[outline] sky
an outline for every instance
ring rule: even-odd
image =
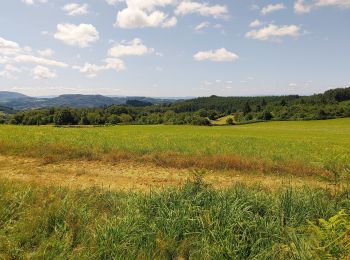
[[[328,89],[350,85],[350,0],[195,0],[2,0],[0,4],[0,91],[16,91],[32,96],[51,96],[63,94],[97,94],[119,96],[177,97],[217,95],[226,96],[284,95],[291,94],[309,95],[322,92]]]

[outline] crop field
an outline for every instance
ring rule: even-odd
[[[350,119],[338,119],[326,121],[273,122],[234,126],[217,126],[209,127],[161,125],[153,126],[62,127],[46,126],[20,126],[0,125],[0,259],[60,258],[65,259],[305,259],[348,259],[350,255],[350,191],[349,187],[350,143]]]

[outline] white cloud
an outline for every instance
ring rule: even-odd
[[[177,0],[125,0],[127,7],[118,12],[117,15],[115,25],[116,27],[127,28],[135,28],[154,27],[158,27],[167,28],[175,26],[177,24],[177,20],[175,16],[172,17],[156,8],[163,7],[176,4]],[[115,1],[111,1],[111,4],[115,4]]]
[[[289,86],[292,87],[296,87],[298,85],[295,83],[289,83]]]
[[[99,71],[103,70],[106,68],[103,66],[99,66],[94,64],[86,63],[82,66],[73,66],[73,69],[77,69],[78,70],[82,73],[88,74],[86,75],[89,77],[95,77]]]
[[[294,4],[294,7],[295,13],[300,14],[308,13],[312,11],[314,9],[322,7],[332,7],[346,8],[350,8],[350,0],[316,0],[312,1],[300,0],[296,0]]]
[[[198,14],[204,16],[211,16],[215,18],[223,18],[227,17],[228,11],[227,7],[223,5],[210,5],[207,3],[203,3],[187,1],[182,1],[177,7],[174,14],[179,15]]]
[[[22,2],[28,5],[33,5],[37,3],[47,3],[47,0],[22,0]]]
[[[209,27],[210,25],[210,23],[206,21],[204,22],[203,22],[197,25],[195,28],[196,31],[200,31],[204,29]]]
[[[105,65],[100,66],[95,64],[86,63],[82,66],[73,66],[73,69],[76,69],[83,73],[87,75],[87,77],[96,77],[99,71],[111,70],[120,71],[125,70],[125,66],[123,61],[119,59],[112,58],[108,58],[104,60],[105,64]]]
[[[4,64],[8,62],[8,58],[6,57],[1,57],[0,55],[0,64]]]
[[[169,5],[173,5],[177,4],[178,1],[176,0],[125,0],[126,3],[129,8],[135,9],[139,9],[151,11],[158,7],[164,7]]]
[[[333,6],[345,8],[350,8],[350,0],[316,0],[315,3],[316,6],[321,6],[319,7],[326,6]]]
[[[109,56],[119,58],[119,57],[128,56],[142,56],[146,54],[149,54],[154,52],[154,48],[149,48],[143,44],[141,39],[136,38],[129,42],[126,42],[118,43],[108,50]]]
[[[50,48],[46,48],[48,49],[38,50],[37,52],[40,56],[45,57],[52,57],[50,56],[54,55],[55,52],[51,49]]]
[[[95,27],[93,25],[89,24],[82,24],[76,25],[67,23],[65,24],[58,24],[57,27],[57,31],[54,35],[54,39],[55,38],[62,41],[68,45],[74,46],[78,46],[82,48],[90,46],[91,43],[96,42],[99,38],[99,34]]]
[[[50,59],[43,58],[30,55],[19,55],[15,57],[14,60],[15,61],[19,63],[32,63],[41,65],[54,66],[64,68],[69,66],[65,63]]]
[[[21,70],[15,66],[11,64],[6,64],[3,71],[0,71],[0,77],[10,80],[15,80],[18,78],[12,74],[14,73],[18,73],[22,71]]]
[[[3,70],[4,71],[0,71],[0,77],[3,78],[10,80],[15,80],[18,78],[16,77],[11,73],[9,71]]]
[[[115,5],[120,2],[125,2],[122,0],[106,0],[107,4],[111,5]]]
[[[95,77],[101,71],[111,70],[120,71],[125,70],[126,68],[124,61],[119,58],[129,56],[142,56],[148,54],[154,53],[156,51],[152,48],[149,48],[143,44],[141,39],[136,38],[131,41],[124,41],[120,43],[116,43],[113,47],[109,49],[108,56],[104,61],[105,64],[101,65],[92,64],[90,63],[86,63],[82,66],[73,66],[73,69],[79,70],[81,73],[85,73],[89,77]]]
[[[270,13],[285,9],[286,9],[285,5],[283,3],[279,3],[277,4],[270,4],[266,6],[261,9],[261,14],[265,15]]]
[[[258,27],[262,25],[262,22],[259,20],[258,19],[254,20],[253,22],[251,22],[249,26],[253,28],[254,28]]]
[[[32,71],[33,77],[35,79],[41,80],[42,79],[50,79],[58,77],[56,73],[51,71],[49,68],[45,67],[38,65],[40,66],[36,66]]]
[[[106,64],[107,63],[105,67],[108,69],[113,69],[117,71],[121,71],[126,69],[124,62],[120,59],[114,58],[108,58],[106,59],[105,60]]]
[[[15,66],[11,64],[7,64],[4,69],[7,71],[12,72],[21,72],[21,70]]]
[[[11,41],[5,39],[0,37],[0,55],[13,55],[18,53],[23,50],[22,49],[19,45],[18,43]]]
[[[229,51],[224,48],[223,48],[216,50],[202,51],[197,53],[193,56],[195,60],[200,61],[208,60],[216,62],[233,62],[239,59],[239,56],[236,54]]]
[[[258,30],[253,30],[246,33],[246,37],[248,38],[265,41],[266,40],[280,40],[281,37],[285,37],[287,36],[294,37],[298,37],[300,34],[300,26],[294,25],[286,25],[280,26],[272,24],[269,24],[269,25]]]
[[[88,4],[80,4],[74,3],[70,3],[63,6],[65,7],[62,8],[67,14],[71,16],[75,16],[87,14],[89,13],[88,8]]]
[[[167,28],[176,26],[177,22],[177,18],[158,9],[169,6],[177,6],[174,13],[182,16],[189,14],[198,14],[204,16],[211,16],[215,18],[224,18],[228,17],[228,11],[226,6],[222,5],[210,5],[207,3],[202,3],[189,1],[169,0],[124,0],[127,7],[118,12],[114,26],[122,28],[133,28],[156,27]],[[107,0],[108,3],[113,5],[123,0]]]
[[[19,68],[14,65],[16,63],[27,63],[37,65],[32,71],[32,75],[37,79],[46,78],[51,78],[56,77],[56,74],[43,66],[54,66],[62,68],[69,67],[66,63],[46,58],[53,55],[54,51],[50,49],[39,50],[35,51],[41,56],[36,56],[33,54],[34,52],[31,47],[27,46],[21,47],[18,43],[1,38],[0,39],[0,63],[4,64],[4,70],[0,72],[1,76],[8,79],[18,79],[14,74],[19,73],[26,69]]]
[[[163,12],[157,10],[149,13],[144,10],[140,9],[126,8],[118,12],[115,25],[116,27],[125,28],[133,28],[156,27],[160,27],[167,28],[175,26],[177,23],[176,17],[168,17],[168,15]]]
[[[222,34],[226,33],[225,32],[224,28],[222,24],[211,24],[210,22],[206,21],[204,22],[203,22],[194,27],[194,29],[195,31],[200,33],[205,32],[203,31],[207,28],[214,29],[221,31]]]

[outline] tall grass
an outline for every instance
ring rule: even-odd
[[[249,259],[298,259],[298,255],[308,256],[317,255],[316,249],[309,241],[312,234],[306,227],[311,223],[317,227],[319,218],[329,218],[341,210],[350,208],[349,194],[340,194],[336,204],[334,196],[324,190],[311,190],[307,188],[295,190],[287,188],[273,193],[260,187],[248,188],[243,185],[237,185],[229,189],[220,191],[215,190],[203,182],[201,178],[197,178],[180,189],[170,189],[144,194],[107,192],[95,189],[79,191],[73,191],[61,188],[42,188],[9,182],[1,182],[0,189],[0,259],[22,259],[35,258],[50,259],[54,258],[101,259]],[[343,255],[338,251],[336,256]]]

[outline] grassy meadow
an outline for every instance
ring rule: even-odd
[[[133,167],[133,161],[143,165],[150,164],[166,173],[167,167],[173,171],[191,169],[192,173],[185,184],[176,187],[164,185],[161,189],[151,189],[147,192],[107,190],[102,187],[80,188],[63,187],[54,182],[43,185],[14,178],[0,178],[0,250],[0,259],[237,259],[350,259],[350,193],[348,179],[339,177],[348,177],[350,161],[350,119],[338,119],[329,121],[279,122],[259,123],[250,125],[205,127],[160,125],[154,126],[108,126],[104,127],[62,128],[51,126],[0,126],[0,154],[3,158],[30,158],[45,162],[36,168],[16,168],[11,176],[28,175],[37,180],[46,166],[52,164],[52,169],[44,176],[45,180],[61,175],[68,178],[60,169],[64,162],[91,166],[82,162],[97,162],[112,170],[113,163],[123,162],[123,167]],[[271,178],[270,185],[249,185],[241,183],[219,188],[208,184],[203,178],[211,169],[215,169],[214,173],[229,174],[232,169],[242,175],[265,177]],[[300,176],[316,179],[322,176],[332,176],[323,186],[303,186],[293,187],[286,182],[282,185],[273,184],[273,177],[278,175],[303,180]],[[93,178],[99,178],[100,167],[95,166],[94,174],[87,175],[87,171],[80,168],[76,175],[89,181]],[[8,164],[2,163],[0,167],[0,177],[4,174],[1,168],[7,166],[6,175],[10,170]],[[142,183],[142,174],[137,176]]]
[[[324,121],[284,122],[274,122],[235,126],[206,127],[157,125],[153,126],[123,126],[76,128],[58,128],[51,126],[0,126],[0,154],[26,156],[43,158],[49,161],[54,160],[79,158],[117,160],[138,160],[154,162],[166,166],[187,168],[192,166],[202,168],[232,168],[242,170],[301,172],[309,173],[321,169],[331,161],[336,160],[343,164],[350,164],[350,119],[338,119]]]
[[[0,189],[0,259],[7,259],[347,259],[350,255],[350,218],[343,209],[349,209],[350,205],[349,193],[343,193],[336,197],[324,190],[317,190],[306,188],[295,190],[288,188],[282,189],[274,193],[260,187],[247,187],[240,184],[225,190],[216,190],[202,182],[200,178],[196,178],[179,189],[166,189],[148,194],[107,192],[97,189],[74,191],[56,187],[43,188],[8,182],[1,182]]]

